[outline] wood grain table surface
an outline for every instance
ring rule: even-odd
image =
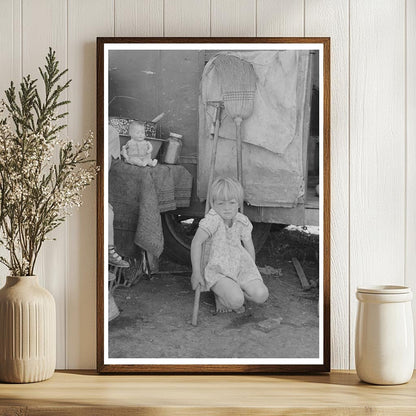
[[[0,415],[115,415],[120,416],[131,415],[276,415],[416,415],[416,373],[408,384],[393,386],[379,386],[361,383],[354,372],[333,372],[329,374],[307,375],[249,375],[245,376],[207,375],[202,376],[188,375],[184,376],[170,375],[97,375],[94,371],[59,371],[49,380],[40,383],[26,384],[0,384]]]

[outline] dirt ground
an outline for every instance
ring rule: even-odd
[[[264,305],[248,304],[245,313],[215,314],[214,297],[211,292],[201,293],[198,327],[191,326],[194,293],[189,284],[190,268],[170,262],[162,256],[160,264],[160,271],[185,271],[179,274],[166,273],[154,275],[151,279],[142,279],[132,287],[118,287],[113,294],[121,314],[109,323],[109,357],[114,358],[317,358],[319,354],[319,317],[318,313],[319,283],[318,241],[316,236],[285,229],[281,231],[271,232],[267,242],[257,256],[256,262],[271,295]],[[308,290],[303,290],[291,260],[294,256],[299,260],[308,279],[314,287]]]

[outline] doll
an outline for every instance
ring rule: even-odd
[[[151,158],[151,153],[153,148],[151,143],[145,140],[145,127],[144,123],[137,121],[131,121],[129,128],[129,133],[131,138],[122,148],[121,153],[127,163],[139,166],[156,166],[157,160]]]

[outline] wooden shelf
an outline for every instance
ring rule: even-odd
[[[89,415],[93,414],[122,416],[131,414],[140,415],[268,415],[361,415],[366,414],[389,415],[416,415],[416,376],[407,384],[396,386],[377,386],[361,383],[354,372],[334,372],[322,375],[230,376],[214,376],[99,375],[91,371],[69,371],[67,372],[56,372],[52,379],[40,383],[16,385],[0,383],[0,415]]]

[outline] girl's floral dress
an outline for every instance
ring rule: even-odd
[[[253,227],[250,221],[245,215],[238,212],[230,227],[226,225],[220,215],[212,208],[203,219],[199,222],[199,227],[208,233],[210,237],[207,243],[207,250],[209,250],[207,263],[204,272],[204,276],[206,283],[206,290],[208,290],[219,280],[224,277],[228,277],[236,282],[241,286],[250,281],[255,280],[263,280],[256,266],[254,261],[248,252],[242,245],[241,240],[248,240],[251,236],[251,232]]]

